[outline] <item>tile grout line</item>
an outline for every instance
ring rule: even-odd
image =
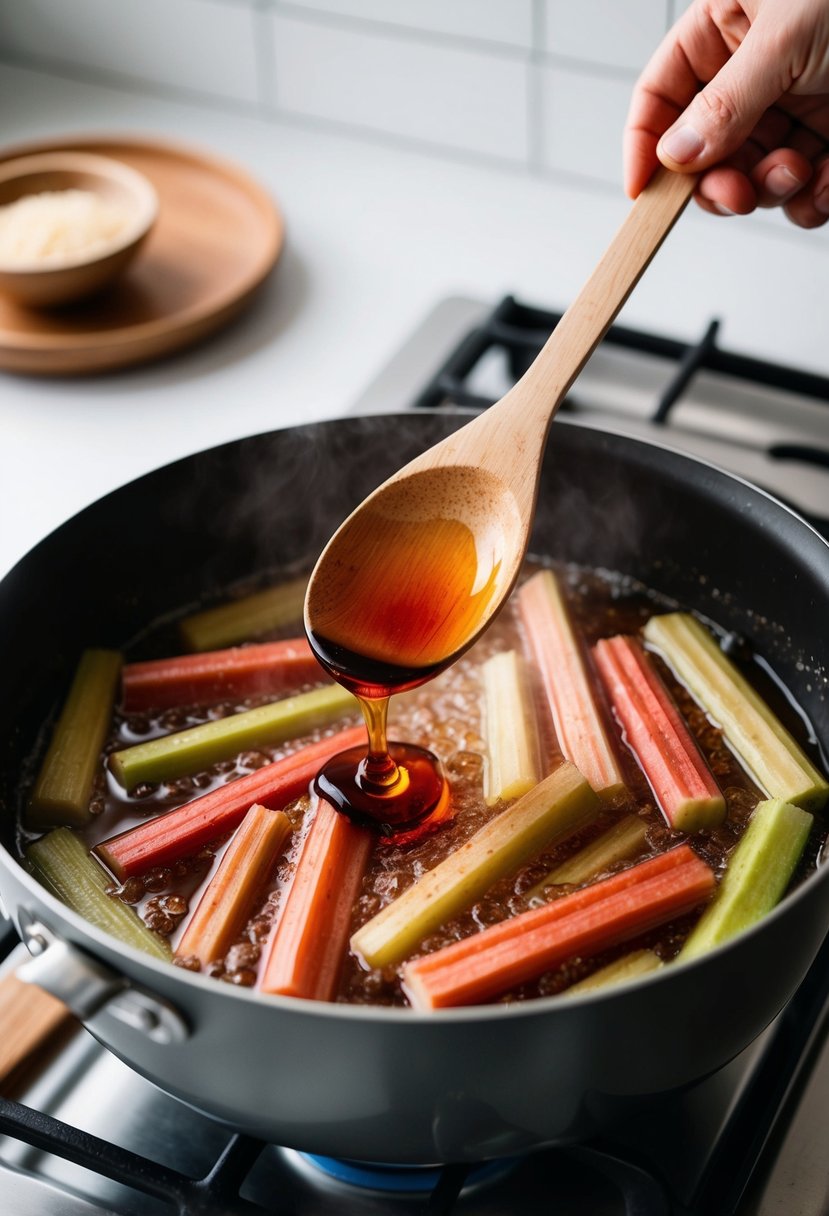
[[[260,112],[266,118],[278,112],[278,87],[273,36],[272,7],[268,0],[254,0],[252,15],[252,29],[257,76],[257,92]]]
[[[546,14],[543,0],[532,0],[532,45],[528,65],[528,164],[531,172],[538,174],[543,167],[543,157],[545,126],[546,117],[543,104],[543,91],[541,73],[541,56],[545,45],[546,23]]]
[[[308,8],[290,3],[290,0],[263,0],[275,15],[281,15],[307,25],[337,29],[346,32],[400,38],[407,41],[461,51],[494,54],[499,57],[515,60],[524,56],[529,48],[520,44],[472,35],[448,33],[442,31],[394,23],[371,18],[365,18]]]

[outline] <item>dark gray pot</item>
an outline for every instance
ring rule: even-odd
[[[173,608],[220,596],[222,587],[256,572],[310,564],[336,525],[381,479],[465,421],[456,414],[351,419],[267,434],[204,452],[148,475],[95,503],[43,541],[0,584],[0,789],[5,849],[0,850],[0,893],[33,949],[53,942],[31,965],[39,983],[67,996],[106,1046],[162,1088],[233,1126],[281,1144],[319,1153],[380,1161],[421,1162],[472,1160],[587,1134],[606,1099],[666,1091],[714,1071],[747,1045],[787,1002],[807,970],[829,926],[829,874],[819,871],[758,927],[702,960],[596,996],[422,1015],[266,998],[153,962],[121,947],[62,908],[14,860],[15,806],[25,762],[84,645],[122,646],[151,621]],[[753,640],[804,707],[824,744],[829,740],[829,700],[824,662],[829,604],[829,546],[789,510],[734,478],[662,448],[557,422],[552,430],[533,545],[537,553],[625,572]]]

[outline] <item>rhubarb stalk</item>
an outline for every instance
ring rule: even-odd
[[[221,701],[265,694],[273,695],[296,690],[304,683],[319,682],[323,677],[322,670],[304,637],[287,640],[129,664],[124,667],[122,675],[122,707],[126,713],[183,706],[214,704]]]
[[[604,798],[612,799],[624,791],[624,779],[599,707],[596,702],[586,664],[556,579],[551,571],[544,570],[531,577],[518,591],[518,605],[531,653],[540,674],[559,746],[564,756],[582,772],[594,790]]]
[[[567,762],[484,826],[464,844],[416,882],[357,931],[351,939],[352,948],[370,967],[380,967],[404,959],[426,935],[474,901],[494,882],[515,870],[555,841],[560,840],[589,822],[601,808],[598,799],[576,768]]]
[[[111,719],[121,665],[121,657],[117,652],[91,649],[82,655],[33,790],[26,813],[26,826],[35,830],[57,825],[81,826],[91,819],[90,802],[94,779]]]
[[[813,815],[778,798],[759,803],[744,834],[732,853],[715,899],[690,934],[678,956],[682,960],[691,959],[724,942],[757,922],[778,903],[790,881],[811,831]]]
[[[596,990],[626,982],[661,969],[665,964],[654,951],[643,949],[630,953],[598,970],[566,989],[563,995],[568,996],[592,992]]]
[[[107,867],[121,880],[157,866],[165,866],[178,859],[195,853],[204,845],[227,837],[238,825],[252,804],[257,803],[280,809],[307,791],[309,784],[321,766],[339,752],[358,745],[365,740],[365,727],[354,727],[310,745],[291,755],[234,780],[177,808],[110,838],[98,845],[95,851]]]
[[[225,955],[244,924],[266,880],[272,871],[291,829],[290,821],[284,813],[255,803],[247,813],[231,840],[216,871],[205,890],[178,945],[177,954],[183,958],[197,958],[203,967]]]
[[[491,806],[498,802],[511,800],[529,791],[539,781],[538,744],[534,722],[528,700],[525,674],[520,656],[514,651],[496,654],[484,663],[482,671],[484,698],[484,733],[486,741],[486,761],[484,773],[484,794],[486,803]]]
[[[132,947],[164,960],[171,959],[171,951],[168,943],[144,924],[135,911],[120,900],[107,894],[108,878],[101,866],[91,857],[81,839],[68,828],[60,826],[26,848],[26,859],[34,875],[60,900],[86,921]]]
[[[482,1003],[531,980],[576,955],[583,957],[599,953],[689,912],[710,897],[716,885],[713,871],[685,844],[544,906],[524,913],[403,966],[404,987],[417,1010]]]
[[[305,733],[314,727],[343,717],[357,709],[357,703],[352,694],[338,685],[328,686],[141,743],[114,753],[110,758],[111,771],[120,784],[130,791],[140,784],[166,781],[205,769],[215,762],[231,758],[245,750],[272,746]]]
[[[718,826],[725,819],[726,807],[725,800],[682,716],[638,641],[633,637],[618,636],[600,641],[594,649],[596,663],[628,745],[639,763],[666,821],[675,830],[690,833]]]
[[[301,577],[262,591],[183,618],[179,623],[179,632],[185,646],[192,651],[207,651],[249,640],[301,621],[307,578]]]
[[[709,632],[693,617],[683,612],[651,617],[643,632],[646,640],[661,653],[690,692],[721,729],[729,745],[767,795],[812,810],[823,808],[829,798],[829,784],[807,757],[783,725],[720,648]]]
[[[305,842],[291,887],[271,941],[260,986],[263,992],[324,1001],[333,999],[347,948],[353,906],[357,898],[375,837],[369,830],[352,823],[321,798],[317,803],[314,820]]]
[[[647,828],[645,822],[636,816],[627,816],[551,871],[526,893],[529,903],[546,898],[549,888],[561,885],[577,886],[601,874],[615,864],[633,857],[645,850],[647,839]]]

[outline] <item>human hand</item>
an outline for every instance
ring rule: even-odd
[[[671,170],[702,173],[694,196],[704,209],[715,214],[748,214],[757,207],[782,206],[790,221],[804,228],[818,227],[829,220],[829,0],[696,0],[667,35],[641,75],[633,93],[625,133],[625,189],[635,198],[649,179],[659,160]]]

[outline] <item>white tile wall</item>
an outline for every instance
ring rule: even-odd
[[[588,64],[593,63],[637,71],[644,66],[666,31],[669,0],[576,0],[544,0],[544,50],[555,55],[577,59]]]
[[[219,0],[2,0],[0,7],[0,48],[19,56],[137,78],[157,84],[253,103],[257,101],[258,91],[253,10],[247,5]]]
[[[291,0],[287,3],[276,0],[276,7],[283,12],[296,8],[306,11],[387,23],[396,26],[471,39],[480,39],[525,48],[532,47],[533,19],[533,0]]]
[[[459,149],[526,163],[528,152],[528,80],[526,63],[519,57],[488,55],[477,49],[427,44],[412,38],[400,40],[374,30],[358,31],[294,19],[277,13],[272,16],[274,79],[273,102],[275,109]]]
[[[689,0],[0,0],[0,59],[64,66],[74,74],[101,74],[230,101],[256,105],[273,114],[314,119],[464,155],[496,157],[524,170],[576,174],[616,185],[620,179],[620,136],[634,77],[666,30],[669,17]]]
[[[540,144],[540,163],[545,170],[572,173],[616,185],[622,183],[622,134],[631,91],[631,82],[601,73],[591,74],[566,68],[544,65],[539,67],[543,116]]]

